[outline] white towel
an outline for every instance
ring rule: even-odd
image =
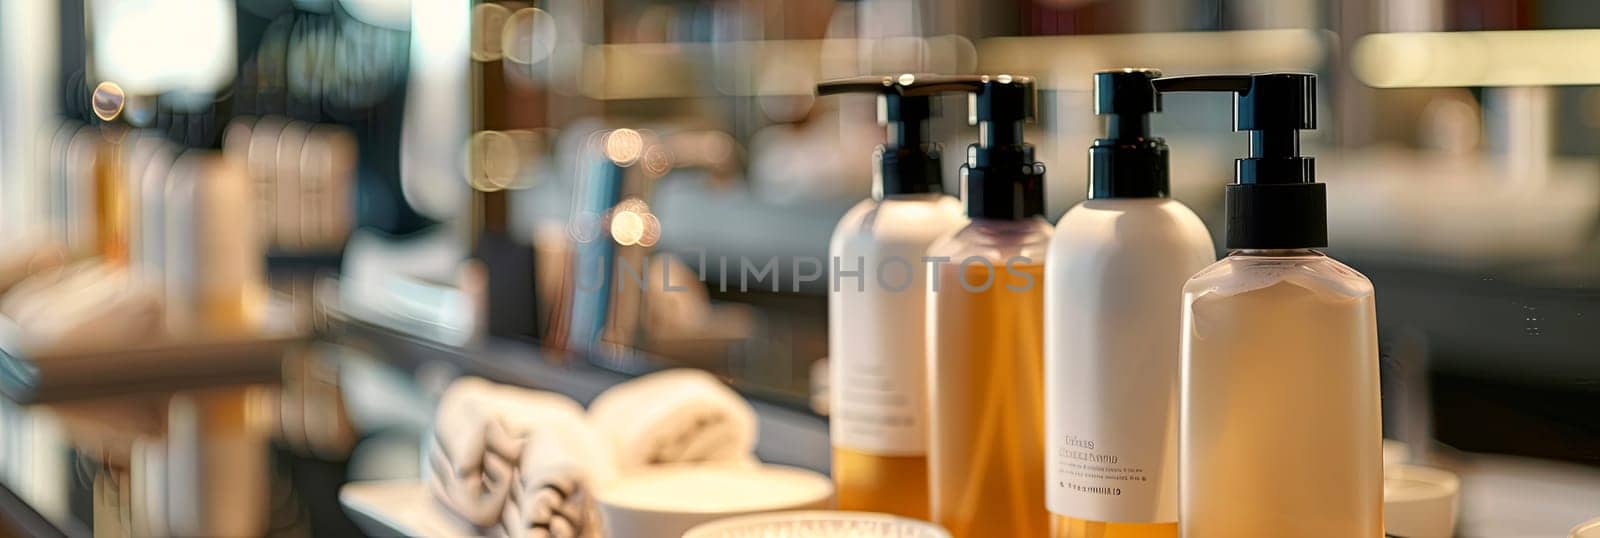
[[[451,384],[442,396],[423,474],[436,498],[450,511],[478,528],[506,536],[538,536],[537,532],[550,529],[580,531],[590,528],[592,505],[587,496],[591,481],[607,480],[614,474],[610,447],[588,424],[581,408],[575,401],[557,394],[494,384],[477,378],[463,378]],[[507,529],[527,529],[520,535]]]
[[[4,239],[7,248],[0,252],[0,291],[3,291],[31,276],[57,268],[66,263],[68,255],[63,244],[38,234],[18,237],[9,237]]]
[[[38,350],[62,346],[112,345],[123,342],[144,341],[161,333],[161,301],[150,287],[141,284],[128,269],[107,266],[94,259],[32,276],[16,284],[0,302],[0,312],[15,322],[20,348]]]
[[[437,500],[451,512],[477,527],[487,527],[495,523],[507,497],[513,476],[512,470],[514,462],[489,449],[489,425],[495,421],[487,399],[492,398],[492,385],[480,379],[468,378],[458,380],[448,387],[441,398],[433,426],[434,431],[428,440],[423,471],[424,480]]]
[[[513,486],[496,534],[512,538],[589,538],[601,536],[593,495],[595,488],[611,480],[615,475],[609,443],[581,416],[553,417],[544,424],[545,428],[526,437]]]
[[[590,404],[589,415],[591,423],[614,442],[620,472],[629,473],[654,465],[679,463],[754,462],[753,451],[757,436],[757,422],[753,408],[740,396],[715,377],[701,370],[677,369],[652,374],[615,386],[601,394]]]

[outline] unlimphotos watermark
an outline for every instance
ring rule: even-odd
[[[1036,262],[1027,256],[1013,256],[998,267],[988,258],[973,256],[958,260],[940,256],[907,257],[889,256],[869,261],[864,256],[819,258],[810,256],[787,257],[787,264],[778,255],[765,258],[710,256],[704,251],[697,251],[699,264],[697,274],[699,280],[722,291],[749,292],[755,290],[798,292],[808,284],[826,280],[830,290],[866,292],[870,287],[891,293],[932,291],[941,292],[940,272],[953,270],[961,290],[972,293],[987,292],[998,284],[1009,292],[1028,292],[1037,284],[1035,274],[1023,268]],[[674,282],[672,273],[662,258],[662,253],[635,261],[591,254],[578,256],[577,285],[580,290],[590,292],[600,290],[609,274],[615,282],[630,282],[642,289],[648,289],[658,274],[661,291],[675,292],[688,290],[683,281]],[[709,270],[714,266],[717,270],[714,275]]]

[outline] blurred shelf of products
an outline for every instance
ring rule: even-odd
[[[1311,536],[1337,528],[1379,536],[1600,536],[1600,168],[1600,4],[1579,0],[68,0],[0,2],[0,342],[0,536],[531,536],[647,538],[762,536],[1203,536],[1228,524],[1236,536]],[[1227,491],[1221,476],[1262,481],[1249,507],[1217,507],[1196,493]],[[1263,531],[1269,508],[1306,520]],[[989,278],[985,293],[937,294]]]

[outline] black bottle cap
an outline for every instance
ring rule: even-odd
[[[1299,154],[1299,130],[1316,128],[1315,95],[1315,75],[1299,73],[1264,73],[1247,75],[1206,75],[1158,78],[1152,82],[1159,92],[1188,91],[1235,92],[1235,130],[1250,132],[1249,157],[1236,160],[1235,182],[1225,187],[1226,229],[1226,249],[1288,249],[1327,247],[1326,185],[1315,182],[1314,159]]]
[[[897,195],[935,193],[943,193],[941,162],[942,147],[931,140],[928,120],[936,114],[936,102],[932,97],[942,92],[963,91],[970,85],[969,77],[958,77],[904,74],[896,76],[866,76],[822,82],[816,87],[819,95],[846,93],[876,93],[878,97],[879,123],[887,128],[886,142],[874,151],[875,164],[873,194],[876,199]]]
[[[1168,197],[1169,189],[1169,152],[1164,140],[1150,136],[1149,114],[1161,111],[1161,98],[1151,81],[1162,75],[1157,69],[1129,69],[1097,72],[1094,76],[1095,114],[1106,117],[1106,136],[1095,140],[1090,149],[1088,199]]]
[[[969,101],[969,122],[979,125],[979,142],[968,147],[967,162],[961,168],[962,192],[969,218],[1019,220],[1043,215],[1045,166],[1034,159],[1034,147],[1023,140],[1023,123],[1036,119],[1034,79],[1024,76],[998,75],[977,77],[973,84]]]

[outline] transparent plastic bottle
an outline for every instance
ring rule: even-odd
[[[1012,219],[974,219],[972,224],[930,248],[929,258],[949,260],[936,266],[936,276],[928,291],[929,401],[930,416],[929,466],[933,521],[947,528],[955,538],[1046,536],[1050,520],[1044,502],[1043,345],[1044,259],[1053,229],[1041,218]]]
[[[1230,537],[1374,538],[1383,536],[1382,512],[1383,494],[1377,339],[1373,286],[1362,274],[1313,249],[1238,250],[1194,276],[1185,286],[1180,449],[1180,527],[1184,538]]]

